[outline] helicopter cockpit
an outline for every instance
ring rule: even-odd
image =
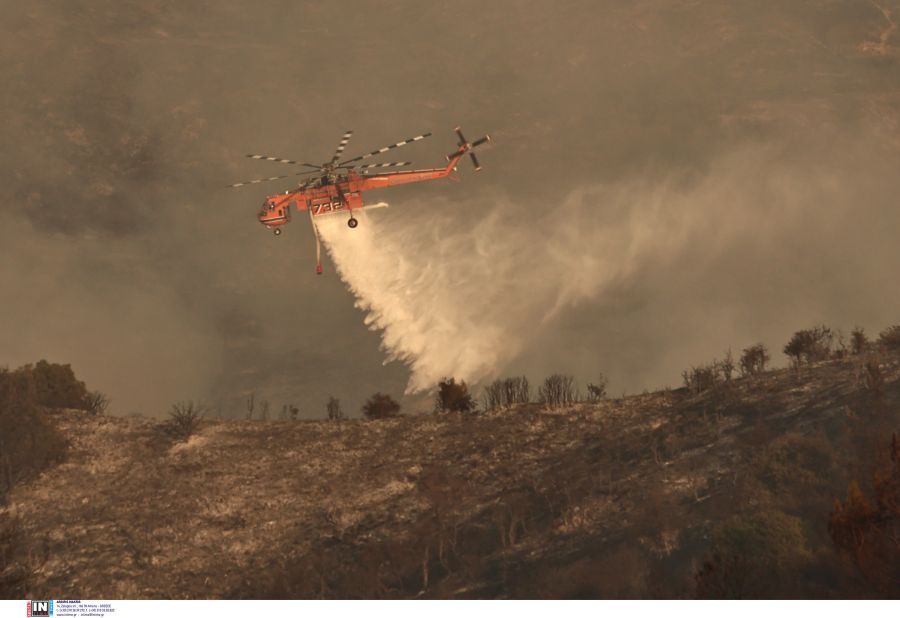
[[[290,221],[290,204],[284,202],[279,204],[271,200],[264,201],[258,214],[258,219],[260,223],[268,227],[280,226]],[[281,230],[277,228],[273,231],[276,235],[280,234]]]

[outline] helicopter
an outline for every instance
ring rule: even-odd
[[[456,170],[459,160],[467,153],[476,171],[481,171],[481,166],[473,150],[492,140],[488,134],[470,143],[466,140],[460,128],[456,126],[455,131],[458,138],[457,149],[447,156],[446,167],[382,172],[369,171],[386,168],[409,166],[412,162],[362,163],[368,159],[389,151],[430,137],[432,133],[424,133],[356,157],[340,160],[354,131],[346,131],[330,160],[319,165],[261,154],[246,154],[248,158],[310,168],[296,173],[256,179],[230,184],[227,188],[235,188],[297,176],[310,176],[294,189],[267,196],[257,216],[259,222],[279,237],[282,232],[282,227],[291,221],[292,212],[308,211],[316,244],[316,273],[322,275],[321,244],[315,218],[343,213],[349,215],[347,223],[351,229],[358,227],[358,220],[354,216],[355,211],[387,206],[383,203],[366,205],[361,194],[368,190],[443,178]]]

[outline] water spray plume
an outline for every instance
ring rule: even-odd
[[[369,328],[380,331],[387,360],[401,360],[412,370],[407,393],[428,389],[446,375],[474,383],[495,377],[561,309],[590,295],[625,273],[640,252],[643,236],[634,233],[622,234],[621,225],[605,225],[597,219],[597,209],[579,193],[564,202],[553,215],[534,221],[516,220],[516,209],[508,202],[492,204],[474,219],[462,217],[450,203],[405,206],[402,216],[360,213],[360,227],[349,231],[343,218],[334,217],[322,222],[319,228],[337,271],[350,288]]]

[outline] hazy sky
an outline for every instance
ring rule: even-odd
[[[309,417],[322,417],[328,394],[339,396],[352,414],[375,389],[399,395],[448,373],[474,381],[525,371],[535,382],[551,371],[573,372],[582,383],[604,372],[614,393],[679,384],[682,369],[762,340],[777,359],[789,333],[820,321],[848,330],[859,323],[872,333],[900,320],[900,242],[900,32],[900,2],[818,1],[455,2],[178,2],[135,0],[22,3],[1,0],[0,62],[3,149],[0,153],[0,364],[15,366],[40,359],[72,363],[78,375],[113,398],[113,413],[163,414],[174,400],[203,399],[237,414],[242,397],[254,390],[276,410],[292,401]],[[464,161],[457,181],[410,185],[366,197],[391,203],[352,231],[340,224],[325,230],[344,279],[329,258],[322,278],[314,273],[314,246],[307,221],[297,219],[278,240],[253,218],[265,194],[291,188],[290,180],[226,191],[228,183],[291,171],[283,165],[246,160],[242,154],[257,151],[316,162],[328,159],[345,129],[356,130],[347,152],[361,153],[428,130],[435,136],[383,158],[433,166],[454,148],[456,124],[472,139],[488,132],[494,139],[477,176]]]

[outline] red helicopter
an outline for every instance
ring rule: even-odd
[[[345,212],[349,214],[348,227],[355,228],[359,222],[353,215],[353,211],[383,206],[384,204],[364,205],[362,191],[442,178],[454,171],[461,157],[469,155],[476,171],[482,169],[473,150],[492,139],[488,135],[469,143],[458,126],[455,131],[459,139],[456,151],[447,156],[447,166],[436,168],[370,173],[368,169],[408,166],[411,162],[399,162],[360,164],[360,162],[398,147],[427,138],[431,133],[422,134],[356,157],[340,161],[341,156],[352,135],[352,130],[345,133],[330,161],[318,165],[259,154],[247,154],[248,158],[308,167],[313,169],[286,175],[251,180],[228,185],[233,188],[296,176],[318,174],[299,184],[298,188],[281,193],[267,196],[258,215],[258,220],[277,236],[281,234],[281,226],[291,221],[291,210],[308,210],[316,242],[317,274],[322,274],[320,243],[315,218]]]

